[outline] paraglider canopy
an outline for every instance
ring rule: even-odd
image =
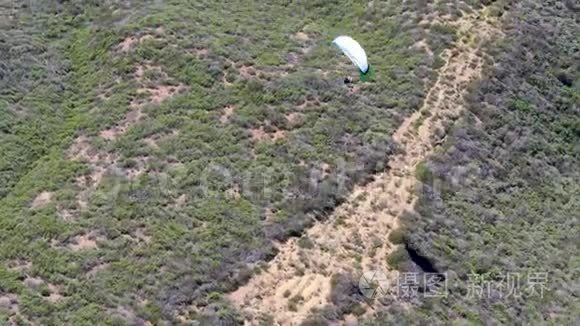
[[[366,80],[369,77],[370,67],[367,60],[367,56],[365,51],[357,41],[348,36],[339,36],[334,39],[332,43],[340,49],[359,69],[362,80]]]

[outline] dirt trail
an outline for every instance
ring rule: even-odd
[[[404,148],[404,153],[391,158],[388,171],[376,176],[374,181],[364,186],[356,187],[344,204],[337,208],[327,221],[317,224],[307,231],[305,237],[311,240],[311,244],[299,246],[299,239],[291,239],[280,247],[279,254],[271,261],[263,272],[254,276],[247,284],[228,296],[245,315],[248,325],[258,324],[262,316],[270,316],[278,325],[297,325],[309,315],[312,308],[320,308],[329,302],[332,274],[349,273],[355,275],[376,270],[383,272],[392,280],[398,273],[387,266],[385,257],[396,247],[387,241],[388,234],[398,226],[401,213],[412,210],[417,198],[413,189],[418,185],[414,173],[416,165],[431,154],[444,135],[444,124],[459,117],[464,105],[463,96],[469,83],[480,76],[483,64],[481,49],[483,42],[501,34],[493,21],[481,11],[448,23],[458,27],[460,39],[454,49],[446,51],[442,54],[445,64],[439,71],[439,77],[428,93],[422,108],[406,120],[392,137]]]

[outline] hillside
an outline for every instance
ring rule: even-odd
[[[488,43],[489,65],[482,79],[473,84],[467,99],[467,112],[454,126],[439,150],[428,158],[417,173],[422,185],[418,191],[419,198],[415,210],[402,218],[404,244],[430,260],[438,272],[446,272],[449,295],[445,298],[427,298],[418,303],[417,309],[407,314],[394,304],[375,323],[414,323],[418,320],[427,320],[431,323],[547,324],[572,325],[578,322],[579,301],[577,284],[579,279],[578,239],[580,208],[578,204],[580,173],[579,66],[577,29],[578,9],[571,2],[542,4],[530,0],[514,3],[499,3],[505,10],[501,19],[505,36]],[[403,271],[413,270],[409,255],[401,247],[399,269]]]
[[[213,1],[0,1],[0,324],[26,325],[321,324],[337,323],[406,324],[465,322],[573,324],[578,311],[578,265],[580,129],[578,66],[578,6],[571,1],[296,1],[218,3]],[[407,300],[396,295],[365,299],[357,283],[362,273],[380,269],[393,281],[402,272],[429,272],[417,262],[422,259],[448,279],[450,294],[445,298]],[[468,275],[475,274],[497,279],[508,272],[549,274],[545,295],[510,299],[491,296],[482,300],[466,297]],[[350,62],[329,45],[333,37],[346,33],[361,41],[376,72],[372,81],[343,84],[343,78],[356,73]]]
[[[504,38],[489,45],[490,60],[493,64],[482,79],[473,85],[467,101],[468,112],[456,125],[439,151],[427,160],[419,177],[424,184],[414,213],[404,217],[407,244],[431,259],[439,271],[448,271],[450,294],[448,299],[424,301],[417,314],[408,316],[409,320],[426,319],[436,323],[485,320],[499,324],[540,323],[570,325],[578,323],[578,282],[580,278],[578,248],[580,180],[580,101],[578,36],[578,8],[570,3],[537,3],[532,0],[506,5],[507,11],[502,18],[505,34]],[[469,298],[468,292],[475,278],[488,294]],[[520,291],[509,296],[505,289],[510,286]]]

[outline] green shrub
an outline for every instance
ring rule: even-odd
[[[409,261],[410,258],[407,252],[404,247],[399,246],[386,257],[387,264],[394,269],[399,270],[401,270],[405,264]]]
[[[314,247],[314,243],[312,241],[309,237],[305,235],[306,236],[301,237],[297,242],[299,247],[305,249],[311,249]]]
[[[415,169],[415,177],[421,182],[425,184],[431,184],[433,180],[433,175],[426,162],[424,161],[420,161],[417,165]]]
[[[389,241],[394,244],[397,245],[405,243],[406,239],[406,233],[407,231],[402,227],[395,229],[390,232],[388,238]]]

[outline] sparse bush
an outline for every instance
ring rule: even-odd
[[[394,269],[400,270],[403,269],[404,265],[409,261],[409,256],[407,252],[404,247],[399,246],[392,252],[386,257],[387,264]]]
[[[388,240],[392,243],[396,245],[399,245],[404,243],[405,242],[406,232],[407,232],[404,228],[400,227],[398,228],[393,230],[389,233]]]
[[[310,316],[299,325],[302,326],[324,326],[328,325],[328,320],[320,316]]]
[[[360,304],[364,299],[358,286],[358,282],[350,275],[338,274],[334,274],[331,279],[331,293],[329,299],[334,305],[338,316],[341,317],[347,314],[354,313],[355,311],[360,312]]]
[[[415,171],[415,177],[421,182],[428,185],[432,184],[433,178],[432,172],[430,170],[426,162],[422,161],[416,166]]]
[[[307,249],[311,249],[314,247],[314,243],[312,241],[309,237],[305,235],[298,240],[298,245],[300,248]]]

